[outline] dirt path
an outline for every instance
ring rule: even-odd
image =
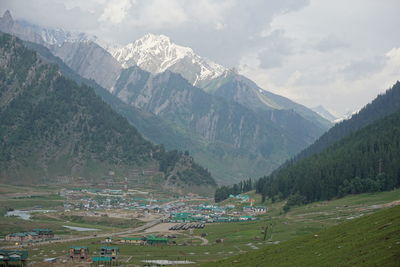
[[[193,236],[194,238],[198,238],[202,240],[202,243],[199,245],[203,246],[207,245],[209,243],[208,239],[204,238],[200,236]]]
[[[170,231],[169,228],[177,224],[175,223],[161,223],[145,230],[146,233],[155,232],[166,233],[170,233],[175,231]]]

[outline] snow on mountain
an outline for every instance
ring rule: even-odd
[[[334,122],[334,123],[338,123],[343,121],[346,120],[351,119],[352,116],[356,114],[361,110],[359,109],[352,111],[347,111],[344,115],[339,118],[337,118]]]
[[[208,81],[219,76],[224,73],[227,69],[222,66],[207,59],[201,57],[194,53],[191,48],[177,45],[171,42],[169,37],[162,35],[146,34],[145,36],[131,43],[120,49],[117,49],[112,52],[113,55],[125,68],[136,65],[143,69],[152,73],[160,73],[169,70],[180,74],[186,79],[195,85],[205,81]]]
[[[332,114],[333,113],[327,110],[327,109],[320,105],[312,108],[311,109],[322,117],[326,119],[331,122],[336,122],[337,119],[338,121],[338,117]]]

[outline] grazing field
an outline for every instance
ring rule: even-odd
[[[400,206],[396,206],[334,226],[316,233],[303,236],[296,238],[278,245],[270,246],[261,250],[230,258],[216,263],[208,264],[205,266],[361,266],[399,266],[400,260]]]

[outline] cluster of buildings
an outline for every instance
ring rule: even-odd
[[[6,235],[5,238],[6,241],[21,242],[29,242],[53,239],[54,237],[53,231],[50,229],[34,229],[31,231],[27,232],[23,232],[11,233]]]
[[[165,245],[169,243],[170,239],[162,236],[148,235],[149,236],[141,237],[120,237],[112,239],[111,237],[106,238],[105,242],[108,243],[119,243],[123,244],[144,245]]]
[[[112,209],[128,209],[149,207],[153,209],[156,205],[153,204],[161,201],[147,195],[150,193],[136,190],[128,190],[126,191],[118,189],[101,189],[75,188],[77,189],[65,190],[60,191],[60,195],[68,199],[64,205],[64,211],[79,210],[89,210]]]
[[[237,215],[237,214],[230,216],[231,215],[208,213],[210,214],[185,212],[183,213],[177,213],[171,214],[169,220],[168,218],[168,222],[177,223],[185,223],[198,222],[205,223],[224,222],[228,222],[249,221],[256,220],[257,218],[253,216],[243,215]]]
[[[69,250],[69,256],[71,260],[86,260],[89,262],[104,264],[111,263],[117,260],[117,256],[119,255],[119,248],[115,246],[102,246],[99,250],[99,254],[100,256],[90,258],[89,252],[89,248],[86,246],[71,246]]]

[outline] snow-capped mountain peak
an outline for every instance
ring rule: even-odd
[[[120,49],[117,49],[111,53],[124,67],[128,67],[136,65],[145,70],[154,73],[159,73],[168,70],[179,73],[193,84],[196,84],[200,82],[210,80],[223,74],[226,69],[222,66],[199,56],[189,47],[180,46],[170,41],[170,38],[164,35],[146,34],[146,35]]]

